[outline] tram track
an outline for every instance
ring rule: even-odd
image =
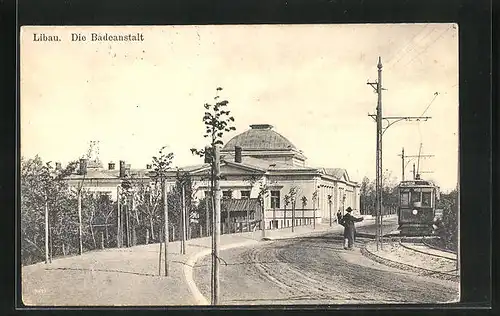
[[[458,283],[442,280],[419,272],[391,268],[364,257],[358,250],[372,240],[361,238],[355,242],[355,250],[343,250],[342,239],[338,234],[325,234],[321,236],[307,236],[288,239],[276,240],[245,248],[237,249],[221,253],[229,265],[221,267],[221,276],[224,281],[221,294],[224,304],[342,304],[424,303],[451,302],[458,297]],[[205,278],[209,270],[203,263],[198,270],[197,278],[206,296],[209,289],[210,280]]]
[[[422,276],[431,277],[435,277],[440,279],[447,280],[455,282],[459,282],[460,275],[451,273],[449,273],[457,270],[443,271],[418,267],[410,264],[399,262],[386,258],[380,256],[366,249],[364,246],[361,251],[366,256],[382,264],[399,269],[404,270],[411,271],[416,273]],[[399,245],[406,249],[419,253],[425,253],[423,252],[419,252],[412,248],[403,246],[399,240]],[[452,261],[451,259],[443,257],[445,259]],[[429,255],[426,252],[425,255]]]
[[[305,256],[299,256],[296,252],[295,245],[290,244],[279,247],[271,247],[267,246],[253,249],[249,252],[249,258],[262,275],[284,291],[288,296],[307,295],[312,299],[363,303],[378,302],[396,302],[405,303],[410,301],[405,293],[393,288],[394,284],[389,282],[385,278],[379,279],[364,274],[363,278],[352,278],[352,275],[359,274],[358,267],[347,265],[339,254],[344,251],[340,248],[326,247],[319,257],[328,256],[336,262],[341,271],[332,268],[331,264],[311,264],[311,257]],[[301,248],[310,250],[308,243],[301,242]],[[326,262],[321,258],[317,258],[316,263]],[[365,280],[374,285],[366,286]]]

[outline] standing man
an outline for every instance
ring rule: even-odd
[[[351,215],[352,210],[350,206],[346,209],[346,213],[343,217],[339,217],[340,214],[337,214],[337,215],[339,219],[339,223],[343,226],[344,226],[344,249],[352,249],[354,243],[355,233],[355,222],[359,222],[363,221],[363,217],[357,218]]]

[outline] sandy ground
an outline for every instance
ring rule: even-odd
[[[352,251],[343,249],[339,232],[326,235],[274,241],[267,244],[224,251],[221,255],[225,262],[221,267],[221,304],[233,305],[274,304],[282,305],[297,304],[326,304],[330,305],[345,304],[416,303],[437,303],[457,301],[459,291],[458,283],[422,276],[415,273],[400,270],[379,264],[363,256],[358,248]],[[203,295],[210,299],[210,258],[204,257],[195,267],[195,281]],[[365,241],[360,238],[358,245]]]
[[[197,304],[188,286],[184,273],[185,262],[196,253],[211,247],[211,237],[188,240],[186,255],[180,255],[180,242],[171,242],[169,246],[169,277],[164,277],[164,263],[162,254],[161,276],[158,275],[159,244],[145,245],[119,249],[110,249],[85,253],[81,256],[76,256],[56,259],[50,264],[40,263],[23,267],[21,271],[21,287],[23,303],[28,306],[149,306],[192,305]],[[297,227],[293,233],[288,229],[267,231],[266,235],[270,237],[286,237],[304,234],[315,234],[334,229],[339,231],[340,227],[318,224],[315,231],[311,226]],[[261,231],[227,235],[221,235],[221,246],[249,241],[259,241],[262,236]]]
[[[440,255],[446,256],[450,258],[439,257],[428,255],[405,248],[396,242],[385,242],[382,248],[377,251],[375,243],[367,243],[367,250],[383,258],[402,263],[420,268],[453,274],[458,274],[456,262],[450,254],[441,252]],[[415,243],[405,244],[410,248],[437,254],[437,251],[431,249],[423,245]]]
[[[267,231],[267,236],[272,238],[289,237],[306,234],[313,236],[286,240],[260,241],[261,232],[226,235],[221,236],[221,246],[253,240],[258,241],[255,246],[221,251],[222,257],[228,264],[221,266],[221,290],[223,294],[223,304],[296,304],[311,303],[332,304],[378,302],[446,301],[456,293],[455,284],[449,285],[417,276],[378,264],[363,256],[357,251],[345,251],[340,247],[342,226],[335,224],[331,229],[328,225],[317,225],[316,230],[311,227],[297,227],[293,234],[290,229]],[[169,276],[164,278],[162,261],[162,275],[158,276],[158,244],[91,252],[79,256],[56,259],[50,264],[36,264],[22,268],[22,301],[29,306],[157,306],[192,305],[196,302],[188,286],[184,273],[187,259],[202,250],[210,249],[211,238],[188,240],[186,256],[179,254],[179,242],[169,244]],[[203,257],[195,268],[194,280],[201,291],[210,302],[210,257]],[[360,232],[373,230],[373,220],[367,220],[358,227]],[[418,295],[410,295],[404,291],[412,291]],[[324,237],[325,232],[331,235]]]

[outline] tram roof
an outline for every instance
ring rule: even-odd
[[[432,184],[427,181],[423,180],[408,180],[400,182],[399,186],[402,187],[434,187],[436,186]]]

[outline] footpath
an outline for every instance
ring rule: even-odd
[[[110,249],[88,252],[82,255],[55,259],[50,264],[40,263],[22,268],[22,301],[27,306],[156,306],[175,305],[195,305],[208,303],[198,290],[193,280],[192,269],[197,260],[211,252],[212,237],[204,237],[186,241],[186,254],[180,254],[180,241],[170,242],[168,251],[169,275],[164,277],[164,255],[159,256],[159,244],[142,245],[128,248]],[[262,231],[220,235],[220,250],[266,242],[269,240],[319,234],[327,232],[341,232],[343,227],[334,222],[331,227],[327,224],[316,224],[315,230],[312,225],[295,227],[294,232],[289,228],[265,231],[265,240],[262,240]],[[367,219],[356,226],[361,227],[375,223],[372,219]]]
[[[164,255],[159,256],[160,247],[158,243],[118,249],[115,248],[89,252],[82,255],[55,259],[50,264],[40,263],[24,267],[21,272],[22,280],[22,300],[26,306],[174,306],[208,305],[206,298],[200,293],[193,279],[193,267],[198,260],[211,253],[212,237],[203,237],[186,241],[186,254],[180,254],[180,241],[170,242],[168,251],[169,275],[165,277],[164,262]],[[266,230],[264,239],[261,231],[221,235],[220,240],[220,250],[265,243],[271,240],[343,232],[343,227],[334,222],[330,228],[329,223],[296,227],[292,233],[291,228]],[[421,267],[429,267],[426,260],[419,257],[425,255],[400,246],[394,247],[385,247],[383,251],[376,251],[373,241],[368,241],[360,250],[367,256],[376,261],[399,268],[407,269],[418,256]],[[374,233],[374,219],[368,218],[356,225],[358,233],[370,236]],[[397,225],[397,218],[388,217],[384,224],[387,234]],[[445,274],[448,268],[453,268],[448,265],[440,268]],[[419,268],[418,272],[425,271]],[[423,251],[419,245],[419,250]]]

